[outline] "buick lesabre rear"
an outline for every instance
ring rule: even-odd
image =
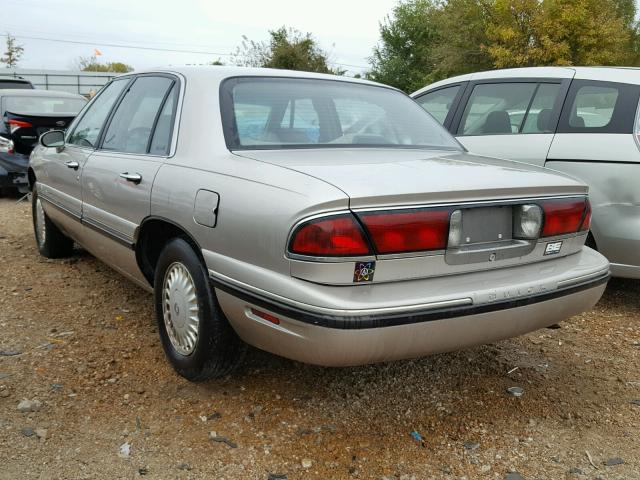
[[[378,84],[341,77],[293,72],[216,67],[150,71],[119,77],[87,107],[65,138],[53,131],[45,135],[32,157],[30,175],[34,196],[34,226],[39,249],[45,256],[67,255],[74,240],[155,295],[156,317],[165,352],[178,373],[194,381],[226,374],[239,361],[245,343],[295,360],[329,366],[346,366],[416,357],[504,339],[552,325],[591,308],[602,295],[610,273],[606,258],[584,246],[591,216],[587,187],[574,179],[534,166],[470,155],[433,118],[401,92]],[[136,115],[136,105],[156,106],[158,115]],[[148,118],[149,126],[127,126],[131,118]],[[155,101],[133,101],[152,92],[156,88]]]

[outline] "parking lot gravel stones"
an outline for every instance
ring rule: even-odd
[[[219,380],[193,384],[177,376],[166,363],[154,322],[152,297],[80,249],[72,258],[51,260],[38,256],[33,239],[29,204],[0,198],[0,285],[0,351],[21,351],[19,355],[0,357],[1,384],[10,396],[0,399],[0,479],[113,479],[118,478],[264,480],[277,473],[288,479],[491,480],[640,479],[640,407],[631,402],[640,398],[640,281],[612,280],[602,301],[591,311],[562,323],[560,329],[538,331],[515,339],[421,359],[342,369],[321,368],[297,363],[251,349],[240,371]],[[209,440],[208,433],[212,430],[236,443],[237,448]],[[41,409],[21,411],[16,407],[24,400],[41,402]],[[526,394],[516,399],[505,391],[514,385],[524,389]],[[119,457],[121,445],[130,444],[128,457]],[[617,457],[625,463],[607,466],[603,463]],[[464,442],[479,443],[479,448],[467,449]],[[29,438],[21,432],[27,427],[35,432]],[[419,431],[422,443],[409,435]],[[303,466],[304,459],[313,461],[309,469]],[[42,439],[37,429],[48,430]],[[584,474],[568,473],[575,467]]]

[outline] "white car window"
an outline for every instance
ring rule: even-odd
[[[576,94],[569,121],[570,126],[576,128],[598,128],[607,126],[611,121],[618,97],[618,89],[612,87],[588,85],[580,87]]]
[[[538,84],[532,83],[515,82],[511,83],[479,84],[475,86],[466,106],[460,123],[459,134],[464,135],[487,135],[519,133],[527,110]]]
[[[419,105],[434,117],[440,124],[444,124],[447,116],[451,108],[461,86],[457,85],[451,87],[443,88],[423,95],[416,99]]]

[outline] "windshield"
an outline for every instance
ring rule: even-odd
[[[63,115],[70,115],[75,116],[82,108],[86,104],[86,100],[78,98],[70,98],[30,96],[12,96],[10,97],[5,97],[3,103],[3,112],[10,111],[8,112],[32,115],[52,114]]]
[[[408,97],[399,92],[389,88],[331,80],[254,77],[228,79],[222,84],[221,91],[223,121],[227,145],[231,150],[248,149],[273,149],[335,147],[370,147],[462,149],[455,139],[427,113]]]

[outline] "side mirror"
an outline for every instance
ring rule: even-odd
[[[45,147],[53,147],[60,148],[64,147],[65,143],[65,133],[61,130],[50,130],[40,136],[40,144]]]

